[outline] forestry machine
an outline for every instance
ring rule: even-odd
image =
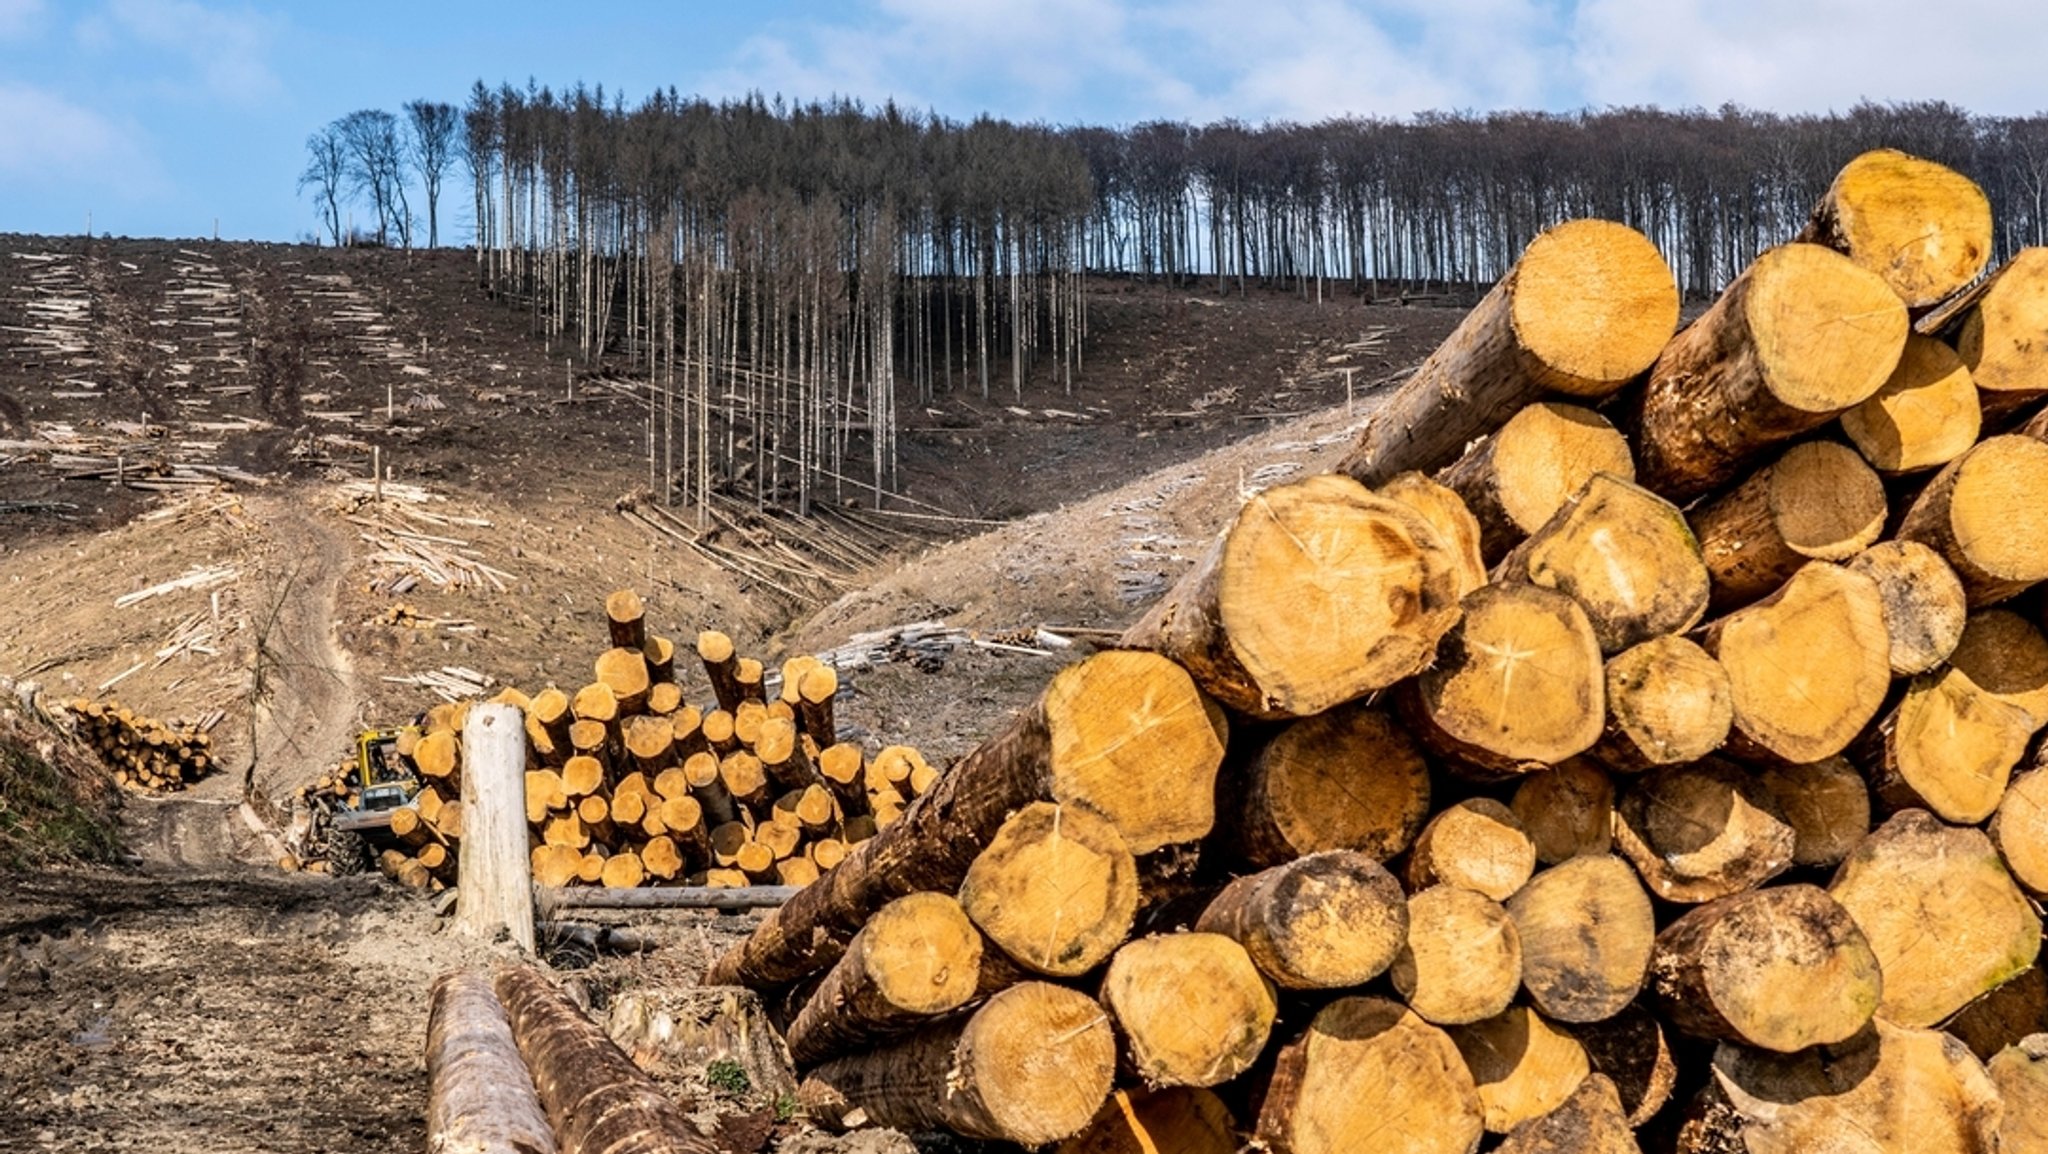
[[[338,798],[332,811],[315,810],[313,821],[316,833],[324,826],[329,872],[340,875],[359,873],[373,864],[373,852],[389,841],[393,812],[413,806],[422,784],[413,766],[398,750],[400,736],[410,730],[417,736],[416,726],[366,730],[357,737],[355,756],[347,772],[346,783],[353,805]]]

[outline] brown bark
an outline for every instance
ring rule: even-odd
[[[1976,388],[1987,421],[2009,416],[2048,395],[2048,348],[2039,337],[2048,327],[2048,247],[2023,249],[1994,274],[1962,297],[1925,318],[1922,331],[1939,334],[1955,347]]]
[[[1922,810],[1907,810],[1889,820],[1859,845],[1838,871],[1829,889],[1869,939],[1885,975],[1879,1016],[1902,1026],[1931,1026],[2033,965],[2041,946],[2041,922],[2004,867],[1989,839],[1977,830],[1946,826]]]
[[[1346,997],[1322,1008],[1302,1035],[1281,1048],[1259,1112],[1256,1138],[1276,1154],[1349,1154],[1369,1150],[1399,1151],[1403,1154],[1470,1154],[1483,1136],[1483,1117],[1477,1089],[1453,1043],[1444,1033],[1394,1002],[1374,997]]]
[[[1239,712],[1267,718],[1312,715],[1414,674],[1427,665],[1438,640],[1458,617],[1456,557],[1425,518],[1402,503],[1375,496],[1350,478],[1324,475],[1266,490],[1252,498],[1200,563],[1121,639],[1125,647],[1154,650],[1186,667],[1204,691]]]
[[[1110,650],[1060,671],[1036,706],[956,764],[896,822],[863,843],[824,879],[770,914],[749,939],[717,960],[707,983],[783,986],[830,965],[865,919],[887,902],[912,891],[953,889],[1011,812],[1037,800],[1084,802],[1109,817],[1135,853],[1205,835],[1213,821],[1215,772],[1222,758],[1222,737],[1188,674],[1154,655]]]
[[[1388,969],[1408,937],[1408,903],[1395,879],[1369,855],[1353,851],[1319,852],[1233,881],[1209,903],[1195,924],[1196,930],[1224,934],[1240,943],[1263,974],[1282,987],[1295,990],[1345,988],[1363,984]]]
[[[489,978],[478,970],[451,970],[440,975],[431,987],[426,1059],[429,1088],[427,1131],[429,1149],[474,1151],[478,1154],[554,1154],[556,1141]]]
[[[1036,1146],[1070,1137],[1085,1128],[1110,1092],[1116,1054],[1114,1034],[1102,1008],[1081,993],[1044,983],[1028,982],[1000,992],[968,1018],[933,1027],[893,1046],[833,1060],[813,1070],[800,1087],[799,1099],[815,1121],[842,1127],[869,1123],[912,1131],[943,1128],[968,1137]]]
[[[1531,243],[1518,262],[1432,355],[1382,406],[1338,470],[1375,486],[1406,470],[1431,472],[1456,460],[1471,442],[1498,428],[1525,406],[1549,392],[1594,399],[1614,393],[1648,368],[1672,333],[1678,320],[1678,291],[1667,264],[1644,236],[1620,225],[1598,221],[1570,221],[1550,229]]]
[[[822,980],[785,1032],[791,1058],[801,1068],[917,1031],[935,1017],[964,1005],[976,995],[983,950],[982,938],[953,897],[928,893],[908,895],[883,907],[852,940],[847,951]]]
[[[1882,279],[1823,247],[1791,243],[1764,253],[1726,290],[1712,308],[1672,340],[1651,368],[1634,429],[1639,483],[1681,505],[1730,483],[1770,448],[1820,426],[1873,395],[1894,371],[1908,330],[1906,309]]]
[[[564,1154],[715,1154],[716,1146],[700,1135],[688,1119],[689,1104],[666,1096],[602,1031],[534,969],[519,967],[499,971],[495,987]]]
[[[729,713],[737,708],[742,698],[741,688],[737,678],[738,659],[730,636],[715,630],[706,630],[699,634],[696,645],[699,658],[704,667],[719,708]]]
[[[1614,856],[1578,857],[1540,872],[1506,904],[1519,935],[1523,957],[1522,982],[1536,1008],[1552,1019],[1571,1023],[1596,1022],[1620,1013],[1643,986],[1654,944],[1655,924],[1650,899],[1627,864]]]

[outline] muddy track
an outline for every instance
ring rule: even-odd
[[[307,507],[307,493],[295,496],[265,496],[251,501],[249,508],[264,527],[272,559],[265,586],[249,610],[259,646],[252,757],[239,779],[250,793],[275,798],[318,776],[344,754],[357,728],[359,703],[353,661],[335,638],[339,586],[350,561],[350,540]]]

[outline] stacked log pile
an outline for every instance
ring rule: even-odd
[[[1848,165],[1801,236],[1767,253],[1682,332],[1670,270],[1646,238],[1620,225],[1582,220],[1552,228],[1386,405],[1335,473],[1256,494],[1189,575],[1112,649],[1059,672],[1035,705],[942,775],[928,794],[712,964],[706,982],[750,986],[782,1010],[811,1115],[1082,1151],[1233,1150],[1248,1137],[1281,1154],[1360,1150],[1817,1150],[1981,1151],[2041,1148],[2027,1102],[2039,1102],[2048,986],[2041,977],[2045,768],[2015,776],[2048,717],[2048,646],[2032,586],[2048,578],[2048,263],[2031,251],[1977,285],[1992,235],[1984,196],[1958,173],[1890,151]]]
[[[210,736],[203,725],[168,722],[140,715],[115,700],[96,701],[80,698],[68,703],[80,735],[99,755],[122,787],[144,792],[176,791],[205,775],[215,766]]]
[[[857,743],[838,741],[834,713],[838,673],[812,656],[792,658],[775,674],[756,659],[739,656],[726,634],[705,630],[694,642],[710,691],[702,706],[689,702],[676,670],[679,655],[670,639],[646,632],[642,599],[623,589],[605,600],[609,647],[595,659],[592,682],[572,689],[504,690],[492,700],[518,706],[525,712],[529,760],[525,791],[533,878],[545,886],[600,885],[605,887],[807,885],[835,867],[861,842],[897,821],[911,802],[935,783],[939,773],[912,746],[887,746],[871,755]],[[462,833],[461,738],[467,703],[444,703],[429,710],[418,732],[401,738],[399,750],[425,783],[411,809],[393,815],[392,835],[402,844],[380,862],[387,874],[418,888],[452,881]],[[353,802],[345,767],[311,787],[314,795]]]

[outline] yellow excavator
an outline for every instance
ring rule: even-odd
[[[374,851],[389,839],[393,812],[413,805],[422,785],[416,769],[400,751],[402,737],[409,734],[416,739],[420,732],[416,724],[394,728],[365,730],[357,736],[355,757],[346,782],[354,804],[343,803],[326,816],[326,856],[331,874],[356,874],[371,866]]]

